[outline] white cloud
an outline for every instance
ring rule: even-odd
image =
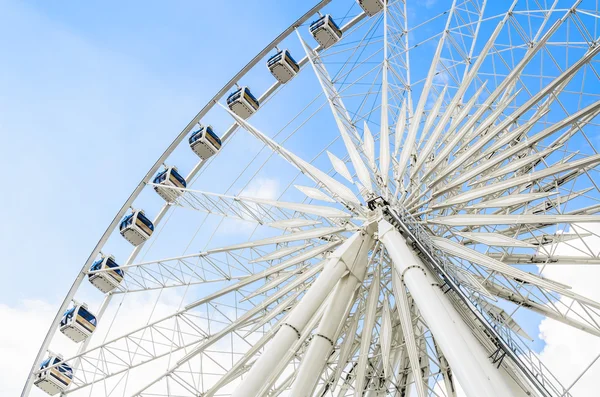
[[[272,200],[276,200],[279,195],[279,184],[278,180],[269,178],[258,178],[254,180],[242,191],[241,196],[244,196]]]
[[[0,396],[16,396],[20,394],[34,359],[56,312],[56,305],[41,301],[25,300],[14,306],[0,304],[0,341],[0,374]],[[121,306],[119,297],[115,298],[99,325],[90,347],[145,325],[153,310],[152,320],[162,318],[177,311],[182,296],[169,291],[163,293],[160,301],[155,307],[156,295],[131,294]],[[52,342],[50,350],[67,358],[76,354],[79,345],[74,343],[58,332]],[[147,382],[148,374],[158,374],[166,369],[167,363],[165,361],[154,364],[149,372],[148,366],[144,366],[144,376],[131,377],[128,388],[140,387]],[[48,396],[44,392],[33,386],[30,395],[35,397]],[[111,325],[118,306],[120,306],[118,320]],[[110,327],[110,338],[105,337]],[[82,395],[88,395],[86,390]]]
[[[56,310],[54,306],[42,301],[34,300],[25,300],[15,306],[9,306],[5,304],[0,304],[0,353],[0,394],[4,396],[16,396],[20,394],[36,354],[45,336]]]
[[[14,306],[0,304],[0,349],[0,353],[3,358],[0,364],[0,396],[16,396],[20,394],[38,349],[41,344],[55,313],[56,306],[42,301],[24,301]],[[183,297],[181,291],[165,290],[132,294],[128,295],[121,302],[122,296],[115,296],[100,322],[88,349],[126,334],[147,324],[166,317],[180,310]],[[105,396],[105,391],[110,390],[113,395],[130,395],[148,385],[150,381],[160,376],[184,355],[185,351],[178,351],[173,354],[131,370],[127,376],[118,375],[95,384],[93,390],[87,388],[72,393],[73,397],[84,396]],[[231,355],[222,353],[230,349],[231,338],[225,338],[211,347],[208,354],[212,360],[200,356],[190,361],[191,368],[198,372],[200,361],[205,372],[216,374],[221,373],[231,360]],[[79,346],[57,332],[51,345],[51,350],[62,355],[67,359],[75,355]],[[203,329],[209,329],[205,317],[204,309],[199,308],[195,315],[195,323]],[[224,326],[219,320],[222,315],[215,311],[209,316],[217,322],[212,324],[212,330]],[[229,318],[235,318],[234,310],[226,306],[219,309]],[[35,397],[48,396],[42,391],[33,385],[30,396]],[[161,329],[166,336],[170,333],[169,326],[174,323],[166,322]],[[169,346],[156,346],[156,353],[169,351]],[[154,338],[147,331],[143,338],[148,341]],[[164,384],[159,382],[154,388],[159,391]],[[114,345],[115,349],[123,345]],[[93,353],[90,358],[96,357]]]
[[[568,387],[600,352],[600,338],[586,333],[551,319],[544,319],[540,325],[540,337],[546,344],[540,356],[542,360],[564,385]],[[597,285],[600,278],[600,267],[592,265],[572,265],[554,266],[550,265],[544,269],[543,275],[571,286],[573,291],[600,302],[600,290]],[[598,395],[597,386],[597,380],[600,376],[600,362],[597,362],[577,383],[571,391],[574,396],[590,397]],[[565,255],[582,255],[577,249],[585,249],[583,243],[579,242],[569,242],[572,247],[564,243],[558,245],[556,254]],[[596,233],[600,232],[600,225],[592,225],[588,224],[579,229],[580,234],[590,231]],[[585,238],[587,244],[595,249],[600,246],[600,237],[590,236]]]

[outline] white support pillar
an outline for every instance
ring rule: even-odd
[[[292,386],[290,396],[295,397],[310,397],[322,371],[333,349],[337,335],[335,335],[343,316],[346,312],[348,301],[352,295],[358,283],[355,277],[349,274],[340,280],[333,293],[332,299],[329,304],[310,343],[309,347],[303,358],[296,377]]]
[[[379,236],[393,260],[396,276],[400,278],[411,294],[421,314],[450,365],[452,370],[468,397],[490,397],[525,396],[524,392],[515,390],[513,386],[490,361],[485,351],[473,334],[460,324],[461,320],[458,314],[449,301],[447,296],[440,293],[438,284],[432,283],[433,278],[421,261],[407,245],[405,240],[399,232],[385,220],[379,220]]]
[[[351,299],[356,289],[363,280],[367,270],[368,260],[368,254],[372,244],[372,237],[367,235],[358,251],[353,251],[353,256],[348,255],[346,264],[351,271],[338,282],[331,299],[321,320],[308,349],[302,360],[298,373],[292,387],[290,395],[294,397],[310,397],[315,387],[331,353],[335,345],[335,341],[338,337],[338,333],[341,329],[340,324],[345,320],[348,313],[348,306],[352,304]]]
[[[336,249],[326,264],[321,274],[292,311],[287,320],[280,328],[264,352],[256,361],[247,375],[234,391],[230,397],[253,397],[257,396],[262,387],[269,378],[288,350],[300,337],[306,325],[325,300],[342,276],[348,271],[352,272],[355,260],[365,245],[370,247],[372,240],[371,236],[362,230],[352,236]]]

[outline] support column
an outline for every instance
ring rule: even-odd
[[[349,238],[346,242],[336,249],[326,264],[322,272],[301,300],[291,312],[285,323],[281,326],[264,352],[256,361],[247,375],[233,392],[231,397],[255,397],[290,348],[300,337],[307,323],[323,303],[345,272],[354,270],[355,261],[359,254],[366,246],[370,247],[372,240],[371,235],[363,231],[359,231]]]
[[[348,306],[352,304],[351,299],[357,287],[363,282],[368,266],[368,254],[372,244],[372,238],[368,235],[360,248],[353,257],[349,257],[350,262],[346,262],[348,267],[351,271],[339,281],[328,306],[311,341],[308,349],[302,360],[298,373],[292,387],[290,397],[310,397],[315,387],[331,353],[335,345],[335,341],[338,337],[338,333],[341,329],[340,324],[346,319]]]
[[[292,387],[290,397],[310,397],[322,371],[334,347],[337,337],[336,332],[339,327],[340,322],[344,320],[342,317],[346,312],[346,308],[358,282],[354,276],[348,274],[341,279],[333,293],[332,299],[327,307],[318,327],[302,360]]]
[[[432,279],[427,269],[395,228],[385,220],[380,220],[379,225],[379,237],[385,246],[394,263],[395,273],[407,287],[440,348],[448,361],[453,372],[466,393],[470,397],[488,397],[525,396],[525,392],[516,394],[514,390],[496,367],[492,365],[484,350],[470,330],[466,332],[464,328],[457,323],[458,314],[451,305],[446,295],[439,293],[439,287],[431,282]]]

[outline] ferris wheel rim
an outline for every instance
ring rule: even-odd
[[[121,219],[145,187],[151,182],[153,177],[169,156],[184,140],[189,133],[205,114],[209,112],[227,92],[231,90],[243,76],[263,59],[265,55],[277,47],[279,43],[292,34],[295,29],[304,23],[333,0],[321,0],[297,20],[284,29],[276,38],[267,45],[243,67],[215,94],[174,139],[147,172],[118,211],[102,235],[78,274],[62,302],[51,324],[34,361],[21,394],[21,397],[28,397],[33,381],[33,377],[41,360],[46,353],[57,326],[64,312],[70,303],[79,286],[84,279],[91,264],[101,252],[102,248],[119,223]],[[270,97],[282,83],[276,82],[260,97]],[[239,126],[234,122],[225,135],[221,136],[224,142]],[[367,15],[363,13],[343,27],[349,29]],[[160,213],[162,213],[169,208],[169,203],[166,203]],[[201,160],[195,168],[206,162]],[[307,61],[305,56],[303,64]],[[138,248],[134,247],[132,253]],[[321,50],[318,46],[316,50]]]
[[[289,30],[288,34],[283,37],[279,36],[264,49],[244,68],[241,70],[245,70],[244,74],[240,74],[241,71],[222,89],[219,91],[220,95],[218,94],[204,107],[186,128],[176,139],[168,148],[165,152],[159,159],[156,163],[146,175],[142,181],[134,191],[130,197],[126,202],[111,224],[113,227],[109,232],[110,226],[105,233],[105,235],[110,235],[114,230],[119,220],[126,211],[130,204],[136,199],[138,194],[143,190],[143,188],[151,184],[150,182],[152,177],[155,173],[160,167],[164,160],[181,142],[193,127],[199,119],[211,109],[214,105],[218,103],[218,98],[223,97],[228,90],[232,88],[236,81],[240,78],[249,70],[259,62],[267,53],[273,49],[276,45],[275,41],[279,40],[280,41],[292,33],[297,26],[294,24],[289,27],[286,31]],[[306,19],[310,18],[315,13],[314,9],[318,7],[321,8],[326,5],[330,1],[323,1],[305,14]],[[276,83],[268,90],[267,89],[267,93],[274,93],[279,85],[280,84]],[[79,276],[84,277],[87,269],[89,266],[87,262],[86,262]],[[229,128],[232,129],[233,127],[232,133],[238,126],[239,128],[239,123],[234,122],[233,126]],[[62,314],[60,308],[57,315],[58,319]],[[88,260],[88,261],[93,260],[94,255],[92,254]],[[164,209],[168,209],[169,205],[166,203]],[[52,327],[50,328],[49,334],[54,331]],[[65,298],[65,302],[68,304],[70,300]],[[99,249],[100,241],[97,246],[99,252],[100,248]],[[225,140],[226,139],[229,135],[224,136]],[[253,61],[254,63],[253,65],[249,66]],[[35,371],[35,362],[33,368]],[[495,18],[496,17],[491,17],[487,19]],[[200,162],[201,165],[205,162]],[[41,349],[39,353],[42,353]],[[134,252],[136,250],[134,247]]]

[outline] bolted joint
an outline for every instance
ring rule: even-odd
[[[298,340],[299,339],[301,338],[301,334],[299,330],[295,327],[292,325],[288,323],[284,323],[279,327],[282,328],[283,326],[287,326],[289,327],[293,330],[294,330],[297,335]]]

